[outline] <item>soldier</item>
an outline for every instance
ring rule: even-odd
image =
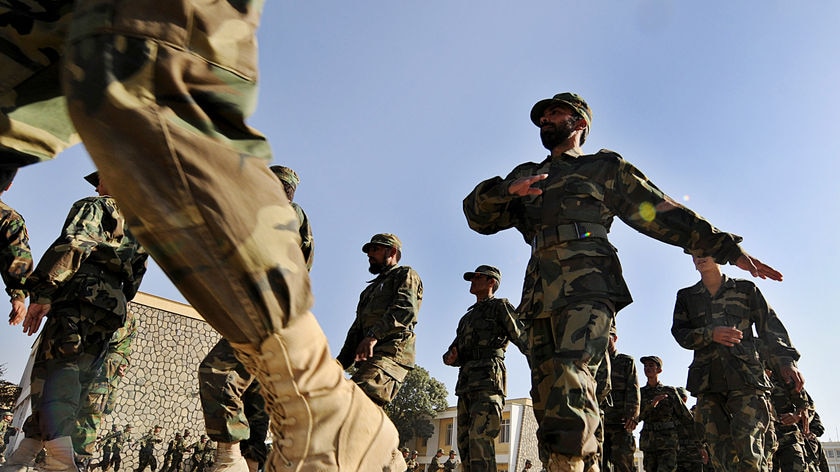
[[[504,361],[506,348],[511,340],[527,357],[527,341],[524,337],[521,323],[517,319],[514,308],[507,299],[493,296],[500,285],[501,273],[496,267],[481,264],[475,271],[464,273],[463,279],[470,282],[470,293],[476,297],[476,303],[471,306],[459,322],[455,338],[443,356],[444,364],[459,367],[459,374],[455,392],[458,397],[457,414],[457,444],[461,453],[464,471],[496,471],[495,439],[500,433],[502,411],[506,394],[506,367]]]
[[[395,234],[383,233],[374,235],[369,242],[362,245],[362,252],[367,254],[370,266],[369,271],[376,276],[361,293],[354,321],[349,329],[338,359],[344,369],[354,365],[356,369],[351,378],[376,404],[383,406],[392,401],[397,394],[407,373],[414,367],[415,355],[415,336],[414,329],[422,300],[423,288],[419,275],[411,267],[397,265],[401,258],[401,242]]]
[[[199,389],[206,428],[209,438],[217,442],[216,455],[211,472],[256,472],[265,462],[268,451],[265,443],[269,424],[268,416],[265,410],[265,401],[260,393],[260,385],[236,357],[230,343],[223,338],[208,352],[199,366]],[[292,200],[300,180],[296,172],[290,168],[277,165],[270,168],[280,181],[289,200],[298,217],[301,248],[307,270],[311,270],[314,257],[314,241],[308,217],[302,208]]]
[[[265,164],[272,159],[267,139],[245,123],[257,96],[257,27],[264,2],[131,1],[103,0],[94,6],[77,2],[4,2],[0,7],[1,17],[21,20],[0,23],[0,39],[3,43],[0,91],[4,103],[0,115],[6,125],[0,131],[0,164],[15,167],[49,159],[81,139],[104,178],[113,183],[117,198],[141,240],[192,306],[229,341],[267,393],[275,446],[269,461],[276,466],[321,469],[341,466],[348,470],[404,468],[396,429],[384,413],[348,380],[331,355],[326,337],[309,309],[313,301],[303,259],[298,253],[299,239],[296,215]]]
[[[112,445],[115,437],[120,434],[117,424],[112,424],[110,432],[103,436],[97,438],[96,444],[101,447],[102,453],[102,457],[99,463],[94,465],[90,464],[90,471],[96,468],[100,468],[104,471],[109,467],[112,453]]]
[[[644,367],[644,373],[647,379],[647,384],[640,389],[641,398],[639,420],[644,422],[640,435],[639,445],[644,454],[643,463],[645,472],[677,472],[677,454],[679,446],[679,429],[694,422],[687,408],[680,398],[676,388],[663,385],[659,380],[659,375],[662,371],[662,360],[656,356],[644,356],[640,359]]]
[[[687,388],[697,399],[697,422],[705,425],[705,437],[710,449],[712,462],[718,471],[733,470],[733,464],[737,463],[738,470],[763,470],[766,459],[764,444],[770,423],[770,409],[767,395],[772,387],[765,374],[765,363],[796,391],[801,391],[804,381],[796,365],[799,354],[792,344],[785,328],[753,282],[740,279],[732,279],[722,274],[720,267],[712,258],[692,255],[692,259],[702,278],[697,284],[678,290],[671,331],[676,341],[683,347],[694,351],[694,358],[688,373]]]
[[[526,459],[524,466],[523,472],[529,472],[532,468],[532,462],[530,459]]]
[[[174,446],[172,447],[171,458],[171,463],[168,469],[161,472],[180,472],[183,464],[183,456],[188,448],[187,444],[190,433],[189,431],[185,429],[183,434],[176,434]]]
[[[410,454],[410,450],[406,447],[403,447],[399,449],[402,454],[403,458],[406,462],[407,468]]]
[[[163,441],[162,437],[160,435],[162,428],[160,425],[155,425],[153,429],[151,430],[139,440],[140,447],[139,452],[139,465],[135,472],[143,472],[148,465],[153,472],[157,469],[157,460],[154,454],[155,450],[155,446]]]
[[[804,432],[806,449],[806,458],[808,461],[809,471],[816,472],[830,472],[827,455],[819,439],[824,433],[825,429],[818,414],[815,409],[811,408],[808,412],[810,418],[808,421],[808,431]],[[809,400],[813,407],[813,400],[809,397]]]
[[[111,443],[111,456],[110,460],[105,467],[104,472],[108,472],[113,465],[114,472],[119,472],[121,465],[121,453],[124,447],[129,447],[134,443],[131,437],[132,429],[132,425],[126,425],[123,431],[114,436]]]
[[[146,269],[147,254],[132,235],[121,212],[103,180],[95,173],[85,177],[89,181],[95,181],[99,196],[85,198],[74,203],[57,239],[46,251],[26,283],[32,299],[22,326],[28,336],[38,332],[44,317],[48,314],[35,355],[32,377],[43,379],[42,391],[23,427],[26,437],[14,455],[14,464],[21,465],[30,463],[43,445],[47,450],[46,467],[55,470],[76,470],[75,453],[88,460],[93,452],[79,448],[72,440],[78,429],[77,420],[81,407],[87,404],[89,389],[102,364],[109,341],[114,333],[125,322],[127,302],[136,294]]]
[[[691,422],[682,424],[678,429],[678,441],[679,445],[678,449],[679,453],[677,457],[677,470],[680,472],[702,472],[704,463],[708,463],[708,458],[703,440],[704,429],[702,425],[693,421]],[[688,399],[688,391],[683,387],[678,387],[677,391],[683,403],[686,404]],[[688,410],[693,416],[694,408]]]
[[[178,444],[183,444],[182,436],[179,430],[173,439],[169,441],[166,451],[164,455],[164,461],[161,467],[161,472],[167,472],[170,467],[170,463],[174,452]]]
[[[0,200],[0,274],[6,287],[6,291],[10,298],[11,310],[9,316],[9,323],[16,326],[24,319],[26,312],[25,299],[27,295],[24,289],[24,278],[32,272],[33,263],[27,229],[23,217],[15,210]],[[9,189],[17,172],[16,168],[3,167],[0,162],[0,196]]]
[[[205,465],[209,463],[208,457],[213,451],[207,435],[206,434],[202,434],[197,442],[192,444],[185,449],[192,450],[190,472],[204,472]]]
[[[767,370],[767,375],[772,385],[770,393],[771,414],[776,441],[776,446],[771,461],[771,470],[789,472],[803,472],[809,469],[806,451],[805,438],[801,426],[805,420],[808,411],[812,406],[804,389],[798,392],[793,389],[790,384],[785,384],[772,370]]]
[[[450,450],[448,459],[444,463],[444,470],[448,472],[456,470],[457,466],[459,462],[456,458],[456,454],[455,450]],[[486,469],[491,471],[493,469]]]
[[[410,457],[406,461],[406,472],[417,472],[420,468],[420,466],[417,459],[418,455],[418,450],[412,450]]]
[[[515,168],[506,178],[496,177],[480,183],[462,202],[469,227],[484,235],[515,227],[533,248],[524,283],[522,301],[517,310],[529,330],[532,395],[537,422],[540,459],[551,470],[583,470],[585,457],[595,456],[598,446],[595,434],[600,418],[594,376],[607,351],[608,330],[616,313],[632,301],[622,275],[616,251],[606,237],[615,216],[643,234],[737,266],[757,276],[781,280],[781,274],[745,253],[739,246],[740,237],[721,231],[662,192],[632,165],[612,151],[602,150],[592,155],[584,155],[581,147],[590,129],[592,113],[585,101],[574,93],[562,93],[536,103],[531,112],[531,121],[540,128],[541,142],[552,154],[541,163],[525,163]]]
[[[440,459],[444,453],[443,449],[437,449],[435,456],[433,456],[429,465],[427,468],[427,472],[437,472],[444,469],[444,465],[440,463]]]
[[[17,434],[18,428],[12,426],[13,417],[14,417],[12,412],[8,410],[4,410],[0,419],[0,464],[5,463],[5,452],[11,436]]]
[[[618,338],[616,328],[614,324],[610,328],[610,336],[608,342],[608,353],[609,357],[611,389],[609,396],[609,401],[601,402],[604,413],[604,437],[602,463],[602,470],[618,472],[635,472],[634,456],[636,449],[635,439],[633,433],[639,413],[640,393],[637,372],[633,356],[617,352],[616,343]]]

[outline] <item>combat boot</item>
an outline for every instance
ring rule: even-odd
[[[239,442],[228,443],[218,442],[217,445],[214,462],[209,472],[248,472],[248,465],[241,453]]]
[[[40,472],[79,472],[75,460],[75,454],[71,438],[70,436],[63,436],[43,443],[47,453],[43,465],[36,466],[36,470]]]
[[[331,356],[326,338],[313,315],[308,313],[290,318],[287,326],[270,335],[259,347],[232,343],[238,357],[260,383],[271,422],[273,446],[266,463],[266,470],[305,471],[404,472],[407,467],[398,448],[399,438],[396,429],[380,407],[376,406],[354,383],[344,377],[340,364]]]
[[[584,472],[585,469],[583,457],[579,456],[571,456],[555,453],[551,453],[547,466],[548,466],[548,472]]]
[[[36,455],[42,450],[43,446],[42,441],[30,438],[24,438],[13,453],[8,457],[5,464],[0,467],[0,472],[27,472],[29,468],[34,466]]]

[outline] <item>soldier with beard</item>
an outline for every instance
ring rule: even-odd
[[[741,237],[718,230],[703,218],[670,198],[649,181],[645,175],[613,151],[603,150],[586,156],[581,148],[591,127],[592,110],[579,95],[562,93],[535,103],[529,118],[540,130],[541,141],[551,155],[539,163],[525,163],[515,168],[506,178],[496,177],[483,181],[464,199],[463,208],[470,227],[481,234],[492,234],[514,227],[532,248],[518,312],[528,328],[533,405],[538,424],[540,458],[550,471],[584,471],[584,459],[592,459],[599,450],[595,432],[600,421],[595,375],[606,353],[609,328],[617,312],[633,300],[623,279],[617,253],[606,237],[616,216],[641,233],[701,256],[711,256],[721,263],[732,263],[758,277],[781,280],[781,274],[745,253],[738,244]]]
[[[422,281],[416,271],[409,267],[398,265],[401,255],[401,242],[396,235],[388,233],[375,234],[369,242],[363,245],[362,252],[367,254],[370,264],[369,271],[376,276],[362,292],[357,308],[356,317],[349,330],[344,344],[337,358],[345,370],[354,365],[356,369],[351,378],[375,403],[383,407],[396,396],[405,377],[414,366],[415,356],[415,327],[423,293]]]

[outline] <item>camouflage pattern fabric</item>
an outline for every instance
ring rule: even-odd
[[[698,398],[698,415],[705,419],[706,437],[715,467],[719,464],[730,464],[732,451],[740,462],[739,471],[767,464],[767,455],[764,450],[769,414],[767,394],[772,386],[765,373],[765,364],[777,372],[780,367],[796,366],[799,354],[792,344],[784,326],[753,282],[723,276],[721,287],[713,297],[701,282],[678,291],[671,331],[676,341],[684,348],[694,350],[694,357],[689,369],[686,388]],[[731,348],[712,341],[712,332],[716,326],[734,326],[743,332],[742,341]]]
[[[374,402],[383,405],[389,403],[396,395],[408,371],[413,369],[415,360],[415,335],[414,330],[423,295],[423,286],[419,275],[411,267],[395,265],[383,271],[362,291],[356,312],[356,317],[349,330],[343,346],[337,358],[345,369],[355,364],[356,370],[351,378]],[[373,358],[354,364],[355,353],[359,343],[366,336],[376,337],[377,341],[373,349]]]
[[[677,460],[677,470],[681,472],[702,472],[703,468],[703,459],[700,451],[705,447],[703,440],[704,426],[695,422],[682,424],[678,429],[679,445],[679,452]]]
[[[12,208],[0,200],[0,272],[8,294],[11,300],[24,300],[27,294],[24,289],[24,278],[32,272],[33,263],[28,234],[23,217]]]
[[[514,308],[507,299],[491,297],[473,304],[459,322],[456,333],[456,337],[447,350],[457,349],[458,355],[454,365],[460,368],[455,392],[458,397],[457,414],[457,443],[465,472],[496,471],[495,450],[495,439],[500,432],[501,413],[506,393],[506,368],[503,357],[511,340],[527,356],[527,339],[521,323],[516,317]]]
[[[727,471],[768,470],[768,460],[764,450],[770,422],[770,405],[766,393],[761,390],[737,391],[722,393],[707,393],[698,395],[695,413],[696,421],[705,426],[705,438],[709,448],[710,458],[716,470]]]
[[[640,434],[639,446],[644,454],[643,462],[645,471],[654,472],[673,472],[677,470],[677,455],[679,448],[679,429],[683,427],[693,427],[693,418],[674,387],[664,385],[660,383],[654,386],[646,385],[640,388],[640,412],[639,417],[644,424]],[[656,397],[663,394],[667,396],[654,406],[653,401]]]
[[[547,464],[551,453],[582,456],[593,456],[598,452],[599,444],[595,433],[601,421],[596,390],[595,374],[606,353],[609,329],[614,312],[608,303],[583,302],[568,307],[557,316],[532,320],[527,323],[529,360],[532,379],[531,395],[537,420],[540,460]]]
[[[526,271],[522,299],[517,311],[525,319],[559,317],[570,311],[568,307],[591,301],[601,301],[610,309],[598,323],[610,321],[615,313],[633,300],[623,279],[616,251],[606,237],[615,216],[642,233],[666,243],[684,248],[697,255],[710,255],[720,262],[735,262],[743,253],[738,244],[740,237],[720,231],[701,217],[664,194],[637,169],[614,152],[604,150],[592,155],[582,155],[572,152],[537,163],[526,163],[517,167],[505,178],[495,177],[482,182],[464,199],[463,207],[469,226],[480,234],[493,234],[509,228],[516,228],[533,250]],[[561,410],[551,409],[548,416],[557,426],[567,421],[580,425],[585,417],[594,425],[590,428],[574,427],[560,447],[557,440],[540,448],[559,448],[558,453],[579,456],[596,453],[597,445],[594,434],[599,415],[597,403],[589,408],[587,402],[559,400],[563,404],[585,405]],[[560,353],[560,357],[576,357],[577,364],[592,363],[593,375],[605,353],[607,329],[589,347],[603,349],[599,354],[579,348]],[[517,178],[547,173],[547,179],[534,185],[543,191],[541,195],[521,197],[509,194],[508,188]],[[559,378],[579,377],[581,371],[571,358],[546,375]],[[544,385],[533,384],[532,392],[555,383],[541,374],[533,376]],[[580,377],[585,391],[595,391],[594,378]],[[589,319],[589,313],[581,313],[581,319]],[[564,396],[562,389],[555,395]]]
[[[192,454],[190,459],[191,463],[190,472],[203,472],[203,471],[209,463],[211,458],[213,455],[215,450],[212,446],[211,442],[207,440],[201,440],[187,447],[187,450],[192,450]]]
[[[112,197],[90,197],[76,202],[70,210],[59,237],[46,251],[26,283],[33,302],[52,305],[42,332],[33,370],[34,384],[43,383],[41,395],[24,427],[27,436],[44,441],[77,434],[76,420],[80,409],[88,401],[88,391],[103,362],[108,344],[113,334],[125,321],[127,301],[135,295],[146,269],[146,253],[129,231],[122,215]],[[79,454],[89,454],[74,441],[74,447]]]
[[[5,418],[0,418],[0,457],[4,454],[11,436],[17,434],[17,428],[13,427],[10,422],[6,421]]]
[[[72,439],[77,452],[92,456],[95,452],[96,438],[100,423],[103,415],[111,413],[118,397],[119,384],[131,353],[131,345],[137,334],[139,319],[131,312],[127,310],[125,323],[113,334],[109,343],[105,359],[90,387],[86,402],[81,406],[77,418],[77,427]]]
[[[177,437],[171,441],[167,452],[171,452],[171,463],[168,469],[162,469],[162,472],[170,472],[168,471],[180,472],[183,464],[184,453],[188,450],[185,439],[182,437]]]
[[[634,456],[636,449],[635,439],[632,433],[625,430],[625,421],[638,417],[639,412],[640,394],[637,371],[633,357],[620,353],[610,353],[608,357],[610,368],[610,381],[611,387],[608,401],[602,401],[601,406],[604,413],[604,436],[602,460],[602,469],[606,471],[623,472],[635,471]]]
[[[157,468],[157,460],[154,454],[155,450],[155,446],[163,441],[159,433],[155,434],[153,430],[146,434],[138,441],[140,446],[139,453],[139,464],[135,472],[143,472],[148,467],[154,472]]]
[[[800,428],[800,423],[789,425],[784,424],[780,419],[781,415],[789,414],[798,415],[812,407],[806,391],[797,392],[783,382],[774,372],[770,377],[772,387],[769,397],[772,408],[773,425],[777,442],[775,451],[772,457],[772,469],[778,471],[802,472],[808,469],[808,461],[806,457],[806,440]]]
[[[199,366],[199,389],[207,434],[211,440],[225,443],[240,442],[240,449],[244,457],[256,461],[259,465],[265,462],[268,450],[265,444],[269,425],[269,418],[265,408],[265,401],[260,392],[260,385],[236,357],[233,349],[228,341],[222,339],[208,353]],[[300,247],[304,257],[307,270],[311,269],[314,258],[314,240],[311,226],[304,210],[292,201],[292,206],[296,212],[300,226],[299,233],[301,237]]]
[[[103,446],[103,450],[107,447],[110,452],[109,458],[103,457],[104,464],[102,466],[103,471],[106,471],[113,466],[114,472],[118,472],[121,466],[121,453],[124,447],[132,445],[131,432],[127,430],[113,432],[103,438],[103,443],[107,446]]]
[[[233,349],[228,341],[221,339],[208,353],[199,366],[199,390],[207,435],[214,441],[227,443],[240,442],[240,448],[245,457],[261,463],[265,461],[267,454],[265,443],[269,424],[269,418],[265,410],[265,401],[260,393],[260,385],[236,357]]]

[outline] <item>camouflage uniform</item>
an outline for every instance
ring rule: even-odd
[[[743,253],[738,244],[740,237],[720,231],[698,215],[666,196],[637,169],[614,152],[606,150],[587,156],[571,150],[560,156],[518,166],[506,178],[496,177],[482,182],[464,199],[463,207],[469,226],[480,234],[493,234],[509,228],[517,229],[532,249],[524,281],[521,305],[516,309],[528,327],[534,410],[539,426],[540,459],[547,464],[551,453],[581,457],[596,455],[598,447],[595,432],[600,420],[594,375],[606,352],[608,331],[616,312],[633,301],[623,279],[616,250],[607,239],[607,233],[616,215],[637,231],[666,243],[689,249],[693,253],[710,255],[720,262],[735,262]],[[548,178],[533,185],[543,193],[521,197],[509,193],[509,186],[518,179],[548,173]]]
[[[640,392],[636,367],[633,357],[618,352],[609,354],[611,388],[608,401],[601,402],[604,415],[604,436],[602,462],[602,470],[606,471],[623,472],[635,471],[634,456],[636,449],[635,439],[632,432],[628,432],[624,427],[627,420],[636,418],[639,412],[640,398]]]
[[[17,428],[13,427],[11,423],[11,420],[7,421],[5,414],[0,420],[0,464],[4,463],[3,462],[3,456],[7,447],[10,437],[11,436],[17,434]]]
[[[33,368],[33,385],[44,379],[40,401],[33,401],[33,412],[23,425],[27,437],[48,441],[62,437],[76,437],[87,433],[78,433],[77,415],[88,400],[88,391],[103,362],[109,342],[114,332],[125,323],[126,305],[135,295],[145,272],[147,255],[129,231],[122,214],[111,196],[84,198],[74,204],[62,228],[61,235],[45,252],[27,283],[32,302],[52,305],[42,330]],[[89,454],[74,443],[77,454]]]
[[[187,447],[187,450],[192,450],[191,460],[192,466],[189,472],[203,472],[205,467],[209,463],[208,456],[212,457],[212,453],[214,450],[211,443],[206,435],[202,435],[199,441]]]
[[[168,442],[167,448],[164,454],[164,461],[161,467],[161,472],[165,472],[169,470],[171,460],[177,443],[181,441],[181,435],[179,431],[174,438]]]
[[[645,472],[677,472],[677,455],[679,448],[679,429],[683,427],[693,425],[693,420],[687,408],[680,398],[676,388],[671,386],[665,386],[661,382],[654,386],[646,385],[640,388],[641,399],[639,419],[645,422],[640,434],[639,447],[644,452],[643,462]],[[653,399],[662,393],[668,396],[662,400],[654,407],[652,403]]]
[[[376,404],[384,405],[393,400],[409,370],[413,369],[416,355],[414,329],[422,300],[423,290],[422,282],[417,272],[407,266],[393,265],[376,276],[362,292],[357,306],[356,317],[349,329],[343,346],[337,358],[345,369],[355,365],[356,369],[351,378]],[[365,361],[354,362],[356,350],[363,337],[374,337],[377,341],[373,349],[373,357]]]
[[[124,446],[130,446],[132,442],[131,437],[131,431],[127,428],[122,431],[116,431],[109,434],[103,438],[103,451],[106,451],[103,457],[103,461],[102,470],[106,471],[113,467],[115,472],[119,471],[121,464],[121,453]]]
[[[77,420],[77,428],[73,438],[74,446],[79,451],[84,451],[88,455],[94,455],[96,436],[103,415],[108,414],[112,412],[118,398],[119,384],[124,374],[124,368],[128,366],[132,343],[137,334],[139,319],[130,311],[126,311],[126,322],[112,335],[104,361],[90,387],[86,403],[81,407]]]
[[[139,465],[135,472],[143,472],[147,466],[154,472],[157,468],[157,460],[154,455],[155,451],[155,446],[164,440],[160,437],[160,429],[150,431],[139,440],[140,447],[139,452]]]
[[[168,469],[161,472],[166,472],[171,471],[176,472],[180,472],[183,464],[183,457],[188,448],[186,444],[186,437],[182,436],[177,436],[174,440],[174,446],[170,442],[171,454],[171,463]]]
[[[23,301],[26,297],[26,293],[23,288],[24,278],[32,272],[33,262],[29,242],[28,234],[23,217],[12,208],[0,200],[0,272],[8,294],[11,300],[18,300]]]
[[[504,358],[507,345],[512,341],[523,353],[527,353],[527,346],[522,330],[522,325],[517,319],[514,308],[506,298],[496,298],[491,296],[472,305],[459,322],[455,338],[446,352],[457,349],[457,359],[452,365],[460,368],[455,393],[458,397],[457,412],[457,443],[465,472],[496,471],[495,440],[500,433],[502,412],[506,393],[506,370]]]
[[[733,470],[762,470],[767,467],[764,449],[765,439],[770,423],[770,411],[768,393],[772,386],[766,376],[763,361],[777,371],[779,367],[794,366],[800,355],[792,346],[787,331],[752,281],[730,278],[724,275],[721,286],[715,295],[710,294],[701,281],[692,286],[679,290],[673,316],[672,335],[683,348],[694,350],[694,358],[688,372],[687,389],[698,398],[696,411],[697,421],[705,426],[705,436],[715,468],[720,471]],[[716,326],[733,326],[743,332],[743,339],[732,348],[712,341],[712,332]]]
[[[704,436],[705,431],[703,425],[696,422],[682,424],[678,431],[679,441],[679,452],[677,460],[677,470],[680,472],[702,472],[704,464],[701,451],[705,450]]]
[[[782,381],[774,372],[769,378],[772,388],[769,395],[774,429],[777,443],[772,459],[772,470],[788,472],[803,472],[809,469],[806,452],[805,437],[801,430],[800,423],[790,425],[782,424],[781,415],[788,414],[799,415],[812,407],[805,389],[797,393]]]
[[[809,411],[810,419],[809,425],[810,429],[810,434],[805,434],[806,458],[808,462],[809,471],[814,472],[829,472],[830,468],[828,462],[826,453],[818,438],[824,434],[825,429],[817,412],[812,407]],[[813,405],[813,401],[808,394],[809,402]]]
[[[223,338],[207,354],[199,366],[199,390],[207,435],[214,441],[225,443],[238,443],[243,456],[261,465],[265,462],[268,451],[265,443],[269,426],[269,418],[265,408],[265,401],[260,392],[260,385],[237,358],[229,342]],[[301,250],[304,256],[307,270],[311,270],[314,258],[314,240],[309,220],[303,209],[297,203],[291,202],[300,222]]]
[[[27,0],[0,5],[0,16],[6,19],[0,26],[0,118],[6,124],[0,133],[0,164],[19,165],[50,159],[81,139],[103,177],[109,182],[136,235],[183,294],[209,324],[227,338],[249,368],[272,393],[266,396],[276,445],[273,459],[334,469],[339,460],[346,465],[396,462],[398,435],[391,421],[345,377],[332,358],[325,335],[309,310],[313,300],[299,245],[295,213],[267,166],[272,154],[264,137],[244,122],[257,103],[257,29],[264,1],[258,0],[236,2],[77,0]],[[301,407],[291,412],[311,411],[313,416],[283,422],[287,411],[275,400],[287,396]],[[311,442],[291,441],[294,436],[319,438]],[[335,449],[338,438],[350,438]]]

